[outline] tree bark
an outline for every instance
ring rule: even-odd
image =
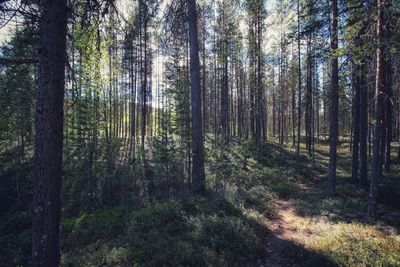
[[[384,29],[383,25],[384,21],[384,10],[385,0],[378,0],[377,3],[378,14],[377,19],[377,34],[378,46],[376,52],[376,74],[375,97],[375,126],[374,124],[375,132],[373,137],[372,166],[372,173],[370,187],[368,206],[368,216],[374,218],[376,215],[376,207],[378,195],[378,186],[381,175],[381,143],[383,123],[383,101],[384,81],[385,83],[384,75],[385,65],[383,40],[384,34]]]
[[[205,193],[205,176],[204,163],[203,146],[202,123],[201,100],[200,74],[199,55],[197,24],[197,19],[196,0],[188,0],[188,11],[189,33],[190,57],[190,69],[191,91],[192,117],[192,162],[193,160],[192,169],[192,181],[193,185],[192,188],[193,192],[201,194]]]
[[[363,61],[360,67],[360,125],[359,154],[360,167],[359,174],[359,180],[362,185],[367,185],[368,167],[368,97],[367,86],[365,80],[365,62]]]
[[[261,142],[262,135],[261,130],[262,132],[262,117],[263,101],[262,103],[263,95],[262,74],[261,70],[262,64],[261,46],[262,36],[262,20],[259,9],[256,15],[256,24],[257,30],[256,32],[257,36],[256,40],[257,44],[256,53],[257,59],[257,68],[256,73],[257,79],[256,90],[257,94],[256,99],[256,103],[255,126],[255,144],[258,149]]]
[[[352,180],[356,182],[358,181],[359,154],[359,148],[360,126],[360,89],[361,91],[360,84],[360,68],[358,64],[354,64],[353,77],[353,85],[354,97],[353,104],[354,108],[353,121],[353,132],[352,155]]]
[[[385,134],[386,132],[386,137],[384,163],[384,168],[385,172],[389,172],[390,170],[391,158],[391,144],[393,131],[392,126],[392,94],[391,81],[392,69],[390,61],[390,59],[386,67],[386,86],[387,86],[386,90],[385,109],[386,129]]]
[[[300,0],[297,0],[297,40],[298,66],[298,109],[297,136],[297,140],[296,155],[299,156],[300,150],[300,146],[301,138],[300,134],[301,130],[301,54],[300,47],[301,49],[300,42]]]
[[[336,55],[332,55],[331,64],[331,79],[330,106],[329,115],[330,119],[329,134],[329,140],[330,144],[329,153],[329,162],[328,173],[326,183],[326,194],[330,197],[334,196],[335,192],[336,176],[337,154],[338,130],[338,59]],[[338,24],[338,5],[337,0],[332,0],[331,7],[332,11],[331,26],[331,51],[334,52],[338,47],[338,32],[337,28]]]
[[[33,218],[32,235],[32,266],[60,266],[60,228],[61,206],[62,162],[63,145],[64,97],[66,53],[67,9],[67,0],[42,0],[40,4],[41,11],[39,64],[37,106],[36,115],[36,133],[34,163],[33,200],[32,214]]]
[[[309,156],[313,155],[312,154],[312,113],[313,109],[312,102],[313,101],[312,96],[312,66],[311,43],[311,34],[309,34],[307,40],[307,61],[306,80],[306,84],[305,107],[305,119],[306,141],[306,146]]]

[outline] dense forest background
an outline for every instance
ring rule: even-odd
[[[53,0],[0,0],[1,47],[0,56],[0,266],[293,266],[400,266],[400,145],[400,52],[400,2],[393,0],[362,1],[272,0],[197,0]]]

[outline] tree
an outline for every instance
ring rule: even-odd
[[[377,0],[377,39],[378,45],[376,51],[376,72],[375,95],[375,119],[372,154],[372,171],[368,203],[368,217],[374,218],[376,214],[376,206],[378,195],[378,186],[381,175],[382,165],[381,142],[383,126],[383,105],[384,97],[383,93],[385,85],[385,78],[384,74],[385,68],[385,48],[383,43],[383,39],[385,35],[384,18],[385,0]]]
[[[360,121],[359,154],[360,165],[359,178],[361,184],[365,186],[367,182],[368,170],[368,148],[367,144],[368,132],[368,94],[365,79],[365,68],[366,70],[365,64],[367,64],[363,61],[360,67]]]
[[[300,0],[297,0],[297,46],[298,74],[298,112],[297,117],[298,115],[297,128],[297,140],[296,155],[299,156],[300,151],[300,147],[301,135],[300,137],[301,131],[301,50],[300,29]]]
[[[359,154],[360,122],[360,93],[361,89],[360,80],[360,75],[361,75],[359,66],[354,66],[353,79],[354,100],[353,101],[353,133],[352,156],[352,178],[354,181],[358,181]]]
[[[203,147],[202,121],[201,102],[200,72],[198,38],[196,0],[188,0],[188,11],[189,33],[190,59],[190,70],[192,117],[192,159],[193,163],[192,167],[193,185],[192,189],[196,193],[203,194],[205,191],[205,177]]]
[[[336,54],[338,46],[338,28],[337,30],[339,16],[338,15],[338,5],[337,0],[332,0],[331,3],[331,52],[331,85],[330,98],[329,121],[330,121],[329,128],[329,160],[328,173],[326,179],[326,192],[327,196],[332,197],[335,193],[336,174],[337,156],[338,128],[338,102],[339,98],[338,89],[339,85],[338,68],[338,58]]]
[[[247,6],[249,17],[249,55],[250,59],[249,66],[249,72],[250,86],[249,84],[251,107],[251,131],[255,146],[257,149],[261,143],[263,134],[262,131],[262,126],[264,105],[263,100],[264,98],[262,72],[261,70],[263,65],[262,60],[262,54],[261,47],[263,27],[264,10],[263,1],[254,0],[252,1],[248,1]]]
[[[67,9],[67,0],[42,0],[40,4],[41,12],[39,65],[36,120],[35,158],[33,202],[32,212],[33,216],[32,241],[32,266],[60,266],[60,228],[61,206],[62,160],[63,149],[64,92],[66,53]]]

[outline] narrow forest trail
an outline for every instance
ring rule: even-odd
[[[279,198],[275,199],[275,207],[276,215],[272,218],[270,218],[265,221],[266,225],[270,232],[266,239],[266,249],[267,253],[266,258],[266,266],[302,266],[296,264],[296,258],[300,258],[307,257],[308,253],[305,248],[307,244],[315,238],[315,234],[310,228],[307,218],[300,216],[296,211],[294,205],[295,198],[293,197]],[[295,194],[299,192],[309,194],[314,193],[319,189],[302,184],[297,186]]]
[[[304,238],[309,238],[310,232],[307,233],[301,226],[304,219],[296,214],[292,205],[291,200],[283,199],[278,199],[276,202],[276,217],[268,220],[266,222],[267,227],[271,230],[271,232],[266,241],[267,257],[267,266],[285,266],[284,260],[286,257],[286,253],[292,248],[293,244],[303,245]]]

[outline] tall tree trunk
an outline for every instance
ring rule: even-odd
[[[391,81],[392,69],[390,59],[386,67],[386,87],[387,85],[386,92],[385,111],[386,117],[385,115],[386,123],[386,132],[385,130],[386,136],[386,143],[384,161],[384,168],[386,172],[390,172],[391,156],[391,150],[392,132],[393,134],[392,127],[392,94]]]
[[[297,142],[296,155],[299,156],[300,150],[300,146],[301,138],[300,134],[301,128],[301,55],[300,34],[300,0],[297,0],[297,49],[298,57],[297,55],[298,65],[298,109],[297,136]]]
[[[362,185],[367,185],[368,167],[368,109],[368,97],[367,86],[365,80],[365,62],[363,61],[360,67],[360,120],[359,125],[360,123],[359,153],[360,167],[359,176],[359,180]]]
[[[32,239],[32,266],[60,266],[60,227],[61,205],[62,164],[63,142],[63,131],[64,113],[63,109],[64,99],[66,52],[67,12],[67,0],[44,0],[40,2],[41,12],[39,65],[36,119],[36,133],[34,163],[33,200],[32,214],[33,218]]]
[[[276,101],[276,95],[275,76],[275,67],[273,62],[272,65],[272,127],[273,137],[273,141],[275,141],[276,135]]]
[[[296,146],[296,90],[295,86],[292,86],[291,104],[292,122],[292,144],[294,150]]]
[[[221,120],[222,136],[226,143],[229,139],[229,135],[228,137],[229,129],[229,92],[228,69],[228,41],[226,38],[223,42],[223,49],[222,54],[223,67],[221,93],[221,102],[220,100],[221,108]]]
[[[192,180],[193,186],[192,188],[195,193],[201,194],[205,192],[205,176],[204,163],[203,146],[202,123],[201,100],[200,75],[198,38],[197,25],[197,21],[196,0],[188,0],[188,11],[189,33],[190,57],[190,69],[191,91],[192,117],[192,159],[193,163],[192,168]]]
[[[360,89],[361,91],[360,84],[360,76],[362,75],[360,72],[360,68],[358,64],[354,64],[353,77],[353,85],[354,97],[353,104],[354,108],[353,121],[353,132],[352,155],[352,177],[353,181],[358,181],[359,154],[359,148],[360,126]]]
[[[262,134],[261,132],[262,128],[262,107],[263,109],[262,102],[263,97],[262,88],[262,78],[261,69],[262,65],[261,58],[262,57],[261,52],[262,29],[262,22],[260,14],[258,9],[256,16],[256,32],[257,36],[256,41],[257,45],[256,49],[257,63],[256,61],[257,66],[256,73],[257,80],[257,84],[255,84],[257,93],[256,100],[255,133],[256,134],[255,139],[255,144],[258,149],[261,142]]]
[[[338,130],[338,59],[336,55],[332,55],[331,64],[331,83],[330,102],[329,119],[330,123],[329,128],[329,140],[330,144],[329,153],[329,163],[327,179],[326,184],[326,195],[332,197],[335,193],[336,176],[337,154]],[[338,47],[338,5],[337,0],[332,0],[331,3],[332,14],[331,23],[331,51],[334,52]]]
[[[368,216],[374,218],[376,214],[376,206],[378,195],[378,186],[381,175],[381,143],[383,123],[383,104],[384,96],[383,96],[385,77],[384,78],[385,63],[384,55],[385,55],[383,40],[384,34],[384,16],[385,0],[377,0],[377,10],[378,14],[377,19],[377,34],[378,46],[376,52],[376,74],[375,97],[375,124],[374,126],[375,130],[373,138],[372,167],[372,173],[370,187],[368,206]]]
[[[203,115],[202,113],[203,119],[202,123],[203,129],[203,134],[204,136],[207,131],[207,107],[206,88],[206,36],[207,33],[206,28],[206,12],[204,7],[202,10],[202,84],[201,82],[202,88],[202,109]]]
[[[148,68],[148,64],[147,44],[148,40],[147,25],[148,22],[147,13],[148,12],[146,3],[142,3],[144,2],[142,1],[139,2],[143,5],[143,10],[141,9],[144,14],[144,23],[143,28],[144,34],[143,32],[144,44],[144,58],[142,73],[141,72],[142,78],[142,122],[141,137],[142,153],[144,153],[145,146],[145,140],[147,124],[147,90]]]
[[[312,104],[312,70],[312,66],[311,43],[311,34],[309,34],[307,40],[307,58],[306,81],[305,112],[306,143],[306,147],[309,155],[310,157],[312,154],[311,150],[312,148],[312,113],[313,109]]]

